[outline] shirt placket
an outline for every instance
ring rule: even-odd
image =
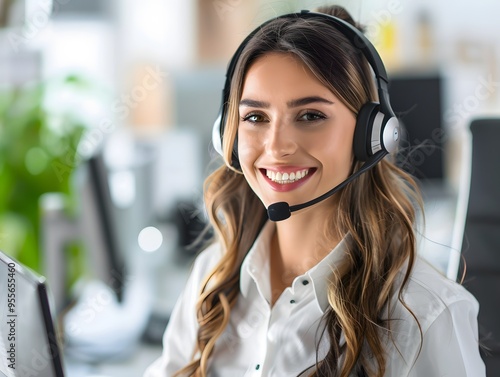
[[[263,371],[263,367],[268,350],[267,340],[266,342],[271,314],[271,310],[265,296],[262,291],[262,287],[258,284],[260,271],[253,265],[249,267],[249,273],[254,283],[250,291],[250,297],[252,297],[253,305],[257,305],[257,311],[265,317],[257,323],[253,323],[255,333],[254,335],[255,343],[252,345],[251,360],[248,360],[250,364],[245,374],[245,377],[259,377],[267,375]]]
[[[253,352],[253,360],[246,375],[249,376],[253,376],[257,377],[266,376],[264,372],[264,365],[268,351],[267,334],[271,316],[270,310],[268,307],[265,308],[266,316],[256,328],[256,339],[255,348]]]
[[[280,354],[279,334],[285,331],[294,331],[288,327],[288,321],[298,305],[300,305],[307,294],[307,290],[309,283],[309,279],[305,276],[297,282],[294,287],[285,289],[280,297],[276,302],[271,311],[269,320],[266,340],[267,342],[267,350],[264,363],[259,367],[263,376],[268,376],[277,377],[281,376],[279,371],[272,371],[276,359]]]

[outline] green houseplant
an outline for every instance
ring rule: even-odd
[[[0,88],[0,247],[34,270],[41,272],[40,257],[40,229],[39,198],[46,192],[60,192],[66,194],[71,198],[71,174],[76,166],[78,142],[87,126],[70,111],[59,111],[55,113],[44,106],[51,83],[44,82],[31,84],[20,87],[8,87]],[[66,93],[80,91],[88,84],[77,77],[72,76],[58,82],[57,87]]]

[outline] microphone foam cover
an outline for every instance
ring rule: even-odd
[[[270,205],[267,209],[268,216],[271,221],[281,221],[286,219],[290,217],[291,215],[290,207],[288,203],[284,202],[278,202]]]

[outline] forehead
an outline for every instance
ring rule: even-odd
[[[255,60],[249,67],[244,78],[243,84],[242,97],[247,95],[268,96],[288,96],[295,96],[298,94],[306,95],[313,94],[332,95],[330,89],[323,84],[300,58],[291,53],[287,53],[271,52],[264,55]]]

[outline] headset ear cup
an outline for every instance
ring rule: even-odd
[[[212,131],[212,144],[216,152],[221,156],[223,156],[222,146],[221,127],[222,114],[220,112],[217,118],[214,123]]]
[[[223,158],[223,148],[222,150],[224,128],[223,121],[225,121],[225,117],[222,111],[218,116],[214,123],[212,131],[212,144],[216,152]],[[238,140],[237,141],[237,134],[234,142],[230,165],[237,170],[241,170],[241,167],[239,161],[237,146]]]
[[[374,102],[368,102],[362,107],[358,113],[355,128],[353,145],[355,158],[360,161],[365,161],[373,154],[371,148],[371,142],[374,117],[378,112],[380,105]]]

